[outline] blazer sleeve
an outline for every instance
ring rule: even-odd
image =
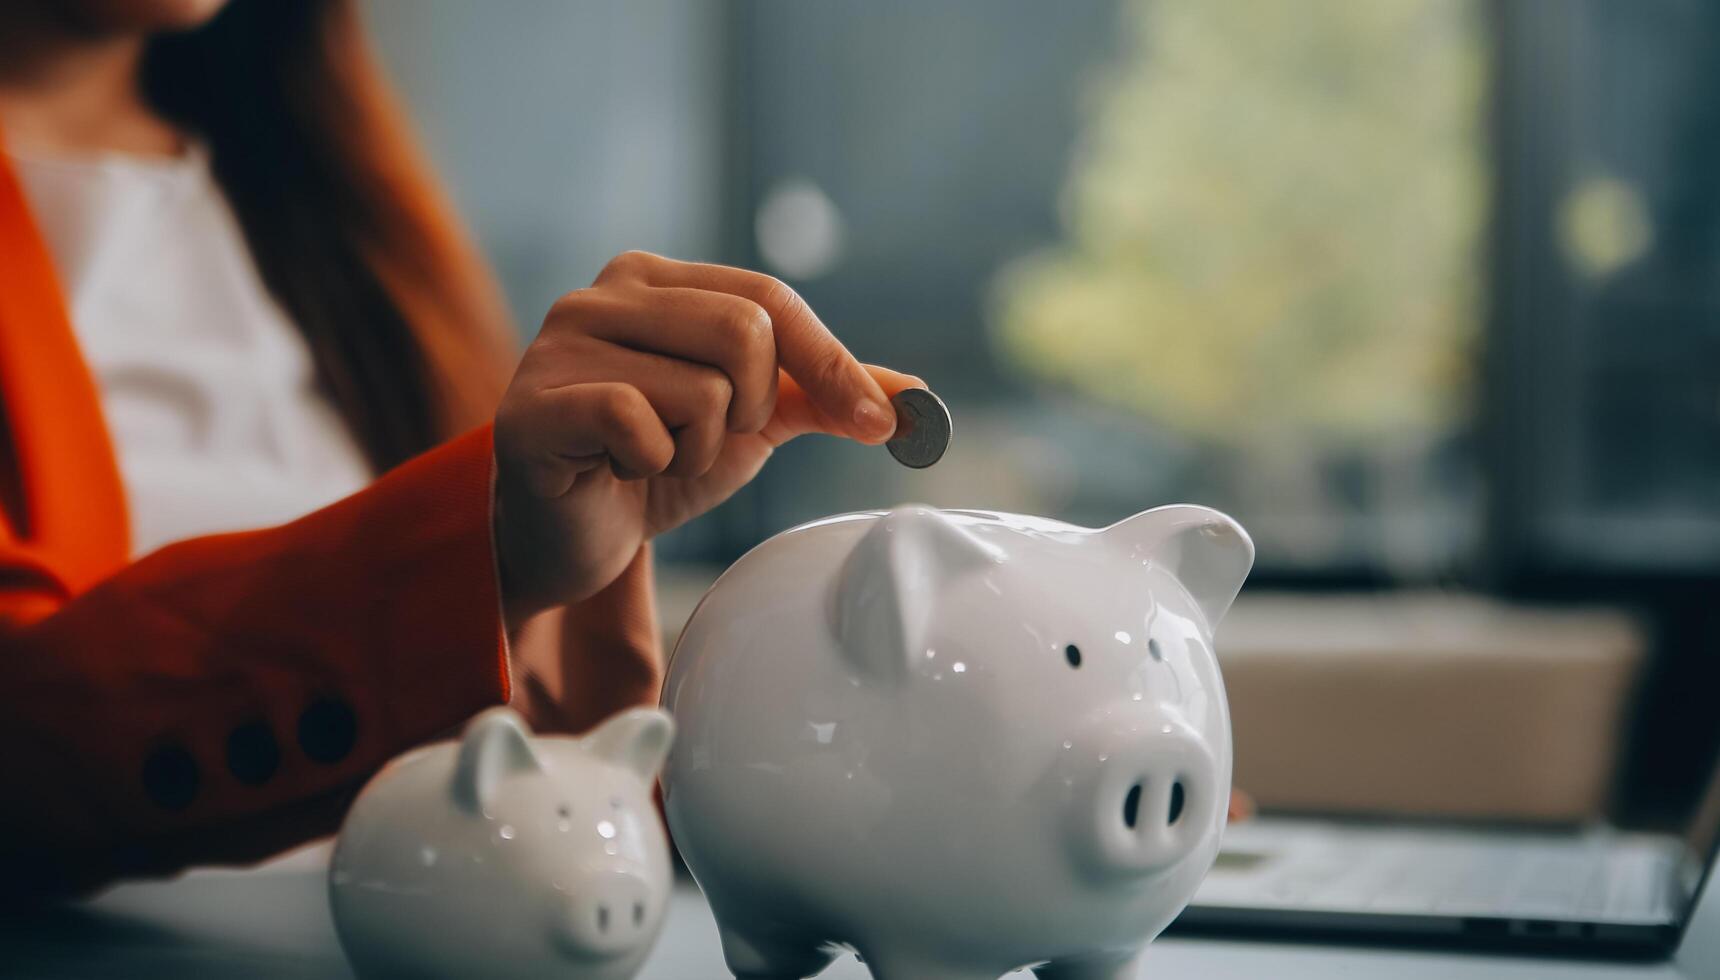
[[[387,759],[510,697],[510,681],[491,542],[492,446],[487,426],[408,462],[353,496],[280,528],[196,538],[161,549],[71,597],[54,587],[52,572],[22,543],[0,542],[0,777],[8,785],[0,828],[0,892],[75,893],[119,876],[167,873],[201,861],[256,861],[290,844],[334,830],[350,796]]]

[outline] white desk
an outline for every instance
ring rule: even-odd
[[[174,881],[121,886],[89,904],[0,917],[0,974],[18,978],[157,977],[190,980],[205,978],[325,978],[350,976],[333,931],[324,894],[323,851],[309,851],[253,872],[197,872]],[[1342,980],[1373,977],[1413,980],[1695,980],[1699,974],[1667,964],[1591,963],[1439,953],[1165,938],[1152,946],[1145,973],[1153,979],[1245,980]],[[641,980],[703,980],[726,977],[712,918],[697,890],[686,884],[674,896],[663,936]],[[829,980],[869,980],[864,968],[849,956],[820,976]]]

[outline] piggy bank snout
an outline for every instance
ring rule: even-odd
[[[1085,793],[1076,795],[1070,825],[1075,844],[1091,870],[1103,877],[1148,875],[1176,863],[1203,841],[1214,825],[1221,796],[1214,759],[1203,739],[1185,725],[1170,722],[1134,729],[1106,731],[1084,741],[1080,749],[1087,772]]]
[[[558,945],[574,958],[609,958],[633,951],[652,939],[662,910],[663,899],[645,876],[636,870],[598,870],[577,880],[570,886],[557,933]]]

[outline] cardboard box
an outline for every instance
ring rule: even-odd
[[[1524,608],[1470,596],[1422,593],[1336,596],[1245,594],[1215,637],[1231,707],[1236,750],[1235,780],[1265,809],[1359,815],[1381,814],[1565,823],[1600,818],[1607,810],[1626,718],[1646,646],[1641,628],[1624,613],[1600,609],[1577,611]]]

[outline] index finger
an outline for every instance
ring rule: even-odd
[[[887,439],[894,430],[895,415],[882,388],[793,289],[774,277],[747,270],[714,264],[685,262],[642,254],[636,259],[637,271],[647,286],[705,289],[744,297],[764,308],[771,319],[778,359],[785,372],[795,380],[828,419],[842,427],[842,433],[869,443]]]
[[[779,446],[797,436],[814,433],[841,434],[833,421],[817,406],[800,386],[784,372],[778,382],[776,403],[771,417],[760,433],[772,446]],[[893,393],[912,387],[925,387],[925,382],[916,377],[873,365],[867,365],[863,368],[883,390]]]

